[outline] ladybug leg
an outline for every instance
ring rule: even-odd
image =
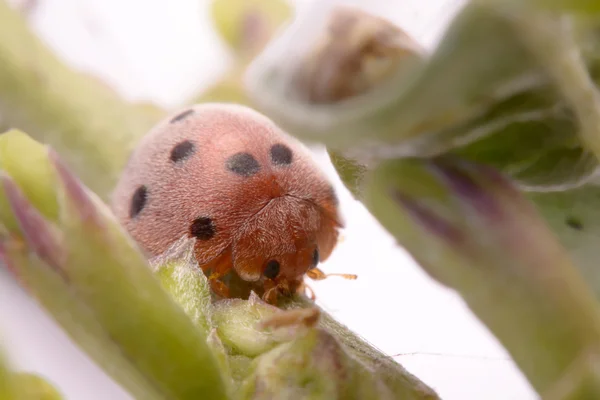
[[[345,278],[343,279],[353,280],[357,279],[357,275],[351,274],[342,274],[336,273],[326,274],[318,268],[314,268],[306,272],[306,275],[311,279],[317,281],[325,279],[331,276],[339,276]]]
[[[230,292],[228,287],[221,281],[216,277],[211,276],[209,279],[209,283],[212,291],[220,297],[225,298],[229,298],[230,296]]]
[[[276,305],[278,299],[280,294],[287,295],[291,295],[292,291],[290,287],[290,283],[286,280],[282,280],[278,282],[270,279],[266,279],[264,283],[264,287],[265,291],[262,297],[264,301],[272,305]]]
[[[264,293],[262,297],[263,301],[267,303],[272,305],[276,305],[279,295],[279,286],[274,280],[270,279],[266,279],[264,283]]]
[[[288,296],[292,294],[292,290],[290,288],[290,282],[289,282],[286,280],[281,280],[277,285],[277,289],[284,295]]]
[[[310,301],[314,301],[316,300],[316,296],[314,290],[308,285],[304,282],[302,282],[298,287],[297,292],[301,294],[306,294],[306,292],[310,292],[310,294],[308,297],[312,300]]]
[[[276,286],[265,291],[262,297],[263,301],[271,305],[276,305],[279,297],[278,289]]]
[[[230,298],[230,291],[228,287],[219,279],[227,274],[232,267],[231,264],[231,258],[227,253],[214,262],[202,267],[204,271],[208,270],[212,270],[212,272],[208,277],[209,284],[214,293],[223,298]]]
[[[276,305],[279,297],[279,292],[278,294],[277,286],[266,291],[265,292],[262,297],[263,301],[271,305]]]

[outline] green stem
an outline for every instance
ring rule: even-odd
[[[389,356],[384,354],[359,336],[344,325],[337,321],[329,314],[322,312],[321,317],[321,325],[325,330],[333,335],[348,351],[353,357],[359,360],[368,368],[376,373],[379,377],[393,392],[398,398],[405,399],[420,399],[435,400],[439,399],[438,395],[430,388],[409,372],[401,365]],[[296,296],[288,303],[284,307],[288,309],[303,308],[314,306],[306,297]]]
[[[591,151],[600,159],[600,95],[588,71],[579,46],[575,39],[570,22],[565,16],[557,17],[539,13],[514,13],[513,19],[516,28],[521,34],[522,40],[537,57],[550,75],[563,96],[572,107],[580,125],[579,135],[586,146]]]
[[[30,29],[23,17],[4,2],[0,0],[0,126],[19,128],[27,132],[37,140],[51,145],[64,158],[66,162],[91,189],[105,199],[115,183],[119,173],[136,142],[164,113],[153,106],[132,104],[124,100],[107,85],[87,74],[73,71],[58,59]]]

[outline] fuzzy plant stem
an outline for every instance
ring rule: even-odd
[[[220,353],[221,368],[233,376],[235,381],[242,381],[240,392],[245,394],[240,398],[255,399],[269,398],[266,394],[272,391],[283,397],[285,392],[290,399],[300,398],[323,399],[331,398],[358,399],[386,399],[390,398],[439,400],[439,396],[390,357],[385,355],[320,309],[316,308],[313,302],[300,295],[282,301],[279,309],[263,302],[255,295],[248,300],[228,299],[211,303],[207,279],[199,269],[193,258],[193,246],[184,241],[151,262],[157,276],[188,315],[203,331],[210,332],[209,341],[214,350]],[[317,324],[305,326],[303,318],[285,318],[286,315],[312,315],[317,310]],[[272,319],[280,329],[265,329],[265,321]],[[312,365],[313,369],[324,368],[324,372],[311,377],[314,371],[304,363]],[[306,393],[304,387],[310,388],[312,396],[305,397],[299,393]],[[282,382],[276,376],[286,377]],[[311,335],[316,341],[311,344]]]
[[[0,1],[0,28],[4,33],[0,35],[0,127],[3,132],[12,127],[24,130],[36,139],[49,144],[63,156],[68,164],[94,192],[105,198],[114,185],[119,173],[136,142],[164,113],[151,105],[135,105],[124,100],[108,86],[86,73],[73,71],[58,59],[56,55],[32,32],[24,18],[4,1]]]
[[[221,398],[230,388],[227,376],[231,373],[244,381],[245,398],[266,398],[263,383],[275,394],[285,380],[273,380],[267,368],[273,361],[279,372],[283,364],[295,369],[299,358],[324,370],[325,376],[317,369],[305,368],[291,375],[300,385],[283,389],[303,391],[307,372],[330,390],[341,390],[349,398],[377,398],[436,399],[438,395],[390,358],[380,353],[322,312],[321,329],[278,346],[253,360],[238,353],[225,354],[220,340],[242,349],[240,335],[229,338],[225,333],[229,326],[235,332],[244,331],[245,311],[233,318],[216,318],[211,315],[231,316],[237,307],[243,310],[256,305],[249,301],[236,301],[213,307],[200,285],[188,287],[181,282],[195,283],[189,270],[173,279],[159,270],[156,276],[191,319],[191,325],[172,307],[145,272],[140,257],[96,198],[90,203],[90,189],[105,199],[138,138],[164,114],[161,110],[126,103],[114,92],[92,78],[72,71],[61,63],[29,30],[22,17],[0,2],[0,26],[12,34],[0,36],[0,126],[26,129],[36,140],[52,145],[67,165],[62,165],[54,152],[49,164],[45,151],[39,151],[35,168],[29,167],[11,151],[5,151],[0,159],[5,174],[2,178],[9,199],[0,196],[2,224],[8,239],[0,248],[7,267],[93,359],[131,392],[149,396],[174,393],[181,398],[192,397],[209,382],[213,382],[203,398]],[[230,76],[207,92],[201,99],[235,100],[242,91],[238,81],[241,65],[236,65]],[[12,149],[37,146],[14,131],[3,136]],[[204,345],[191,340],[185,354],[171,350],[183,340],[206,336],[211,352],[204,352]],[[75,171],[88,188],[68,184],[74,193],[63,193],[65,180],[76,179],[67,171]],[[146,317],[155,320],[167,317],[171,322],[156,323],[155,328],[147,330],[138,322]],[[56,172],[59,165],[62,172],[59,187],[62,196],[56,197]],[[261,333],[250,327],[250,341],[260,340]],[[136,307],[138,311],[134,312],[136,324],[129,324],[128,311]],[[158,349],[157,342],[171,349],[156,353],[148,348]],[[178,377],[182,371],[193,375],[193,379]],[[146,314],[147,309],[148,302],[153,303],[153,312]],[[359,396],[371,390],[379,396]],[[299,300],[292,308],[308,305]],[[331,361],[340,370],[327,368]],[[89,215],[77,214],[83,207]],[[337,389],[333,379],[342,379]],[[26,232],[27,240],[21,240],[22,231]],[[49,172],[54,179],[42,179]],[[195,362],[203,365],[186,369]],[[170,335],[176,339],[161,340]],[[225,377],[222,387],[219,377]],[[125,301],[124,295],[134,296]],[[145,291],[133,290],[143,286]]]
[[[538,58],[554,81],[558,89],[573,109],[578,118],[580,126],[579,134],[584,144],[600,159],[600,95],[594,82],[591,77],[581,54],[580,48],[573,35],[571,21],[567,16],[552,16],[542,13],[526,13],[524,18],[517,12],[512,16],[516,29],[522,34],[521,39]]]

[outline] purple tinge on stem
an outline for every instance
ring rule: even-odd
[[[475,171],[491,186],[502,191],[505,196],[509,196],[515,198],[522,198],[522,194],[515,183],[512,182],[509,178],[493,167],[485,164],[477,164],[463,160],[458,161],[458,163],[465,171]]]
[[[464,236],[462,232],[445,219],[437,215],[407,195],[396,189],[392,189],[390,193],[391,198],[399,204],[409,215],[413,219],[421,226],[430,232],[441,238],[454,244],[458,244],[464,241]]]
[[[68,167],[64,164],[58,155],[53,149],[48,149],[48,155],[49,159],[54,168],[68,198],[73,204],[81,219],[87,223],[90,223],[99,227],[103,227],[104,225],[98,213],[97,207],[92,200],[86,189],[79,179],[70,172]]]
[[[14,181],[6,174],[1,175],[2,184],[11,208],[29,248],[39,257],[54,268],[61,269],[63,265],[66,254],[62,245],[59,235],[55,230],[51,223],[47,221],[27,199]]]
[[[7,244],[5,240],[0,240],[0,268],[6,268],[12,276],[19,284],[22,288],[28,290],[28,286],[19,272],[18,268],[16,268],[13,261],[10,257],[8,253]]]
[[[17,269],[13,266],[11,261],[8,256],[6,246],[5,240],[0,240],[0,264],[3,264],[4,267],[8,269],[8,270],[13,276],[18,277]]]
[[[483,179],[489,172],[486,168],[486,174],[483,174],[478,165],[469,165],[469,169],[465,168],[465,162],[459,162],[453,159],[440,158],[432,161],[428,164],[430,171],[442,181],[452,192],[460,200],[468,205],[473,207],[479,212],[491,218],[502,218],[502,207],[492,193],[480,184],[474,176],[480,175]]]

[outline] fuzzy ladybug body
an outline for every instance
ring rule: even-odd
[[[231,282],[243,283],[235,296],[246,297],[252,289],[274,304],[279,293],[290,293],[302,288],[305,273],[314,278],[325,276],[315,267],[331,255],[338,239],[338,229],[343,226],[338,210],[337,198],[333,188],[302,144],[282,131],[266,117],[246,107],[226,104],[206,104],[192,107],[161,122],[144,137],[133,152],[113,194],[112,207],[119,220],[141,247],[152,256],[160,255],[183,236],[195,238],[195,256],[200,266],[207,275],[214,291],[222,297],[232,297]]]

